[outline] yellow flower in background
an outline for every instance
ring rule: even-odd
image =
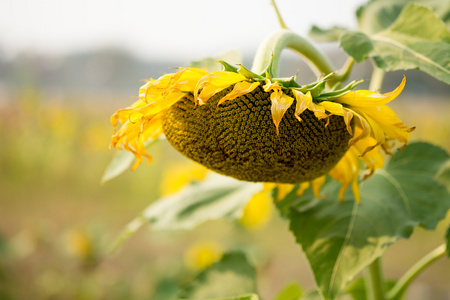
[[[160,189],[162,196],[166,196],[177,192],[185,186],[191,182],[195,181],[199,181],[203,180],[206,176],[207,169],[200,165],[195,163],[184,163],[181,162],[169,164],[164,168],[161,180]]]
[[[223,251],[219,244],[212,242],[199,242],[190,246],[186,251],[184,255],[184,259],[186,266],[192,269],[197,270],[203,269],[210,266],[214,263],[218,261],[222,256]]]
[[[246,227],[250,229],[254,229],[261,228],[271,219],[272,213],[273,208],[271,194],[271,189],[267,190],[266,187],[263,191],[254,195],[247,204],[240,219],[240,223]]]
[[[405,78],[393,92],[382,94],[365,90],[355,91],[351,90],[360,82],[353,82],[343,89],[323,93],[328,75],[309,85],[301,86],[293,80],[270,78],[269,74],[258,75],[242,67],[236,68],[222,62],[226,70],[210,72],[195,68],[184,68],[175,73],[165,75],[156,80],[152,79],[140,88],[140,99],[128,108],[117,111],[110,119],[116,130],[118,122],[122,124],[112,137],[111,146],[127,150],[135,154],[137,161],[133,169],[142,162],[144,155],[151,163],[151,158],[145,151],[144,144],[149,140],[155,139],[163,133],[174,148],[189,158],[218,173],[246,181],[291,184],[312,182],[316,197],[327,173],[341,183],[340,200],[342,201],[346,189],[351,185],[355,198],[359,202],[358,179],[361,159],[367,164],[366,178],[384,163],[379,148],[389,151],[389,141],[396,140],[406,145],[410,131],[386,105],[400,94],[404,87]]]

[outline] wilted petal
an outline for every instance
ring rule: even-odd
[[[279,133],[279,125],[284,115],[288,108],[292,105],[294,98],[291,97],[286,95],[281,91],[276,90],[271,93],[270,97],[272,105],[271,106],[271,112],[273,121],[276,127],[277,136]]]
[[[232,91],[219,100],[218,104],[216,105],[219,105],[228,100],[231,100],[251,92],[257,87],[261,84],[258,82],[254,82],[242,81],[244,82],[240,82],[236,83]]]

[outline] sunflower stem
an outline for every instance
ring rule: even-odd
[[[446,254],[446,246],[447,245],[443,244],[438,247],[430,252],[421,259],[414,265],[402,276],[391,290],[387,294],[387,299],[397,299],[398,296],[405,291],[408,286],[417,275],[432,263],[439,258]]]
[[[369,90],[376,92],[379,92],[381,89],[385,73],[386,72],[382,69],[377,67],[374,67],[374,69],[372,73],[371,82],[370,80]]]
[[[366,276],[366,282],[367,300],[385,300],[384,293],[384,284],[382,272],[380,259],[378,258],[370,265],[367,271]]]
[[[343,82],[347,80],[350,75],[352,69],[354,65],[355,61],[352,57],[349,57],[339,72],[335,74],[335,77],[338,81]]]
[[[144,216],[140,215],[139,215],[127,224],[122,230],[115,238],[110,244],[107,248],[106,254],[111,255],[115,253],[124,243],[126,241],[135,235],[140,228],[145,224],[148,223],[148,222]]]
[[[284,22],[282,17],[274,0],[271,0],[271,3],[274,9],[277,16],[277,18],[281,28],[284,29],[288,29],[288,28]]]
[[[312,68],[318,76],[324,74],[328,74],[334,72],[335,68],[329,58],[318,48],[309,41],[287,29],[283,29],[276,32],[267,37],[260,46],[253,61],[252,71],[258,74],[261,74],[267,72],[273,77],[278,77],[279,65],[279,60],[283,49],[288,48],[302,55],[312,64]],[[328,86],[331,87],[335,85],[339,80],[334,76],[327,81]]]

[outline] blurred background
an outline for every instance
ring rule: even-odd
[[[152,202],[190,175],[179,171],[193,166],[165,142],[158,143],[150,152],[154,159],[152,166],[141,165],[134,173],[129,171],[107,183],[99,184],[102,174],[115,152],[107,148],[113,131],[108,118],[117,110],[135,101],[143,79],[158,77],[176,67],[188,65],[205,57],[214,57],[230,50],[238,52],[248,68],[259,44],[267,34],[279,28],[276,17],[268,0],[168,0],[164,1],[142,0],[123,1],[115,0],[68,1],[50,0],[0,0],[0,299],[158,299],[176,291],[176,282],[189,280],[200,269],[230,249],[246,249],[257,269],[259,290],[264,299],[270,299],[287,283],[296,282],[309,289],[314,285],[300,248],[287,230],[288,225],[273,211],[265,208],[263,220],[245,222],[213,221],[187,232],[155,232],[148,228],[143,229],[112,256],[105,256],[106,247],[124,226]],[[382,91],[387,91],[398,85],[406,72],[407,82],[405,90],[391,106],[408,126],[417,126],[411,140],[426,140],[450,151],[449,86],[418,71],[388,73]],[[352,28],[356,26],[355,9],[366,1],[352,0],[325,0],[309,1],[277,0],[287,26],[305,36],[312,24],[328,27],[338,25]],[[398,278],[417,259],[440,244],[450,218],[446,218],[434,233],[418,229],[409,241],[401,241],[389,249],[383,262],[388,278]],[[450,261],[442,258],[419,277],[412,286],[408,299],[450,299]],[[316,79],[302,59],[287,51],[282,61],[282,75],[290,76],[298,71],[300,84]],[[347,58],[337,44],[320,44],[339,68]],[[366,63],[355,66],[351,79],[370,79],[371,65]]]

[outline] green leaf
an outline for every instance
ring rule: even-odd
[[[215,71],[219,71],[223,69],[223,65],[217,61],[221,60],[224,61],[231,65],[238,65],[242,63],[242,57],[239,52],[232,50],[215,57],[207,57],[202,59],[198,61],[191,61],[188,66],[206,70],[209,72]]]
[[[106,169],[101,179],[101,183],[104,183],[118,176],[128,169],[129,171],[131,167],[136,158],[135,155],[128,151],[122,150],[118,150],[115,154],[112,160]],[[147,149],[154,145],[159,139],[155,139],[147,142],[145,148]]]
[[[222,218],[239,218],[244,207],[253,195],[262,190],[262,185],[257,183],[252,183],[240,181],[227,177],[215,174],[211,174],[204,182],[194,183],[181,192],[161,199],[153,203],[143,212],[142,217],[152,223],[154,229],[163,230],[169,230],[190,229],[206,221]]]
[[[164,278],[157,284],[154,291],[151,299],[166,300],[172,300],[176,299],[179,292],[179,285],[177,281],[173,279]]]
[[[437,180],[446,186],[450,191],[450,161],[447,161],[439,170],[436,176]]]
[[[254,194],[262,190],[262,184],[239,181],[232,178],[223,176],[216,174],[210,174],[204,181],[193,183],[180,192],[157,200],[147,207],[144,211],[125,226],[109,247],[109,252],[112,253],[121,246],[124,242],[130,238],[145,224],[149,222],[153,225],[153,230],[182,230],[191,229],[209,220],[224,218],[236,219],[240,217],[245,206]]]
[[[189,298],[197,300],[215,298],[236,299],[259,299],[254,295],[237,296],[256,292],[256,273],[254,268],[248,261],[245,255],[241,252],[232,252],[224,254],[221,260],[201,272],[190,285],[185,288],[181,293],[182,298]]]
[[[292,192],[288,197],[289,204],[278,205],[283,213],[289,208],[290,228],[309,260],[317,285],[325,299],[334,299],[352,278],[377,258],[381,256],[389,245],[401,238],[408,238],[415,227],[419,225],[429,229],[434,229],[439,221],[443,219],[450,208],[450,195],[446,188],[434,178],[436,173],[449,158],[448,154],[441,148],[425,143],[413,143],[392,157],[384,169],[379,170],[370,178],[361,184],[361,205],[356,204],[350,190],[345,194],[345,204],[340,204],[337,197],[340,186],[337,182],[330,180],[323,187],[322,194],[328,195],[326,200],[318,200],[313,198],[311,191],[306,192],[303,197],[295,197]]]
[[[358,10],[357,14],[359,26],[359,30],[369,35],[375,34],[386,29],[393,24],[398,17],[405,6],[409,4],[414,3],[431,8],[441,20],[449,26],[450,26],[450,0],[418,0],[414,1],[408,0],[372,0]]]
[[[417,68],[440,80],[450,84],[450,32],[442,21],[436,16],[432,10],[426,7],[411,4],[404,9],[398,18],[389,28],[371,37],[374,49],[370,56],[374,57],[377,66],[387,71],[412,69]]]
[[[440,19],[436,15],[430,8],[414,4],[410,4],[403,9],[397,19],[385,30],[369,36],[362,33],[354,33],[350,32],[344,35],[341,40],[341,44],[344,50],[357,61],[362,62],[365,57],[369,56],[373,58],[378,67],[388,71],[415,69],[419,69],[444,82],[450,84],[450,32],[446,27],[445,23]]]
[[[309,35],[312,39],[318,42],[331,42],[340,40],[340,38],[343,34],[347,32],[348,30],[342,27],[335,26],[330,29],[322,29],[314,25],[310,30]]]
[[[297,284],[293,283],[289,284],[272,300],[299,300],[303,293],[303,291]]]
[[[363,62],[367,58],[369,54],[373,49],[373,45],[371,40],[368,36],[361,32],[347,32],[342,36],[340,45],[348,54],[354,58],[356,62]]]

